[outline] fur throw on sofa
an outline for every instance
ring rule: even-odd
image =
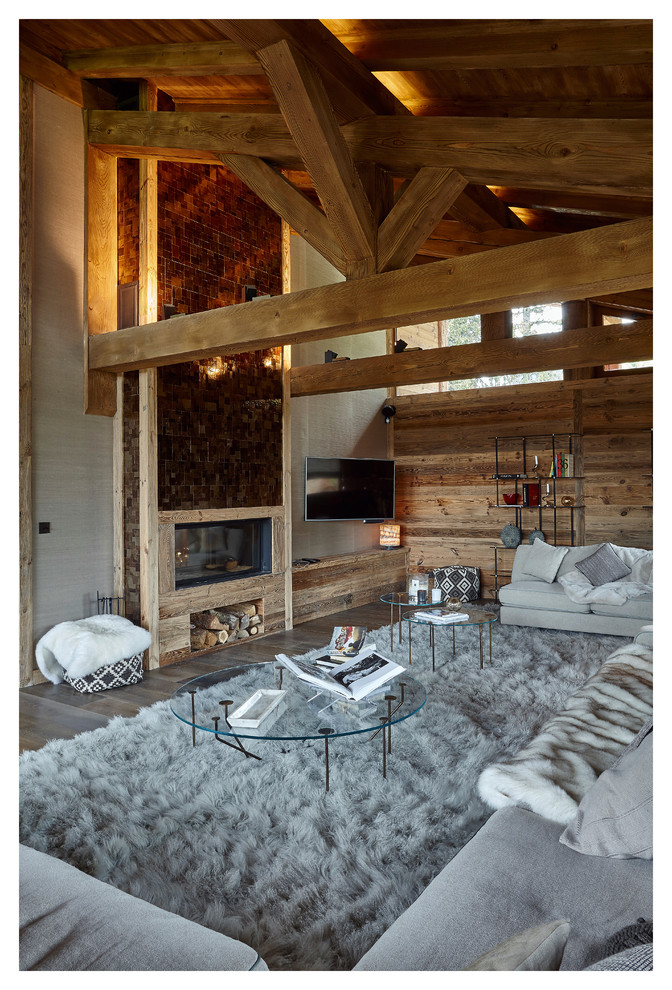
[[[151,643],[151,634],[120,615],[102,614],[79,620],[67,621],[56,625],[38,641],[35,652],[37,664],[43,675],[54,684],[62,682],[64,670],[72,677],[82,678],[91,674],[102,666],[126,659],[146,650]]]
[[[519,805],[561,824],[569,824],[576,815],[580,801],[599,775],[611,765],[652,715],[653,655],[651,650],[636,644],[628,644],[615,651],[595,674],[567,700],[565,709],[545,723],[538,734],[515,756],[486,768],[478,780],[478,790],[483,800],[494,809],[509,805]]]

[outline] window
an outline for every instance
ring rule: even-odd
[[[416,347],[427,348],[453,346],[481,342],[481,319],[478,314],[454,319],[401,328],[397,331],[397,340],[404,339],[408,349]],[[522,384],[532,382],[563,380],[563,370],[557,370],[481,377],[459,381],[447,381],[397,387],[397,394],[402,395]],[[518,337],[562,331],[562,306],[558,303],[526,307],[512,310],[513,337]]]

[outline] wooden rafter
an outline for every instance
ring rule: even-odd
[[[507,205],[485,186],[477,186],[470,184],[449,210],[451,215],[475,231],[489,230],[495,227],[525,229],[525,225]]]
[[[176,363],[223,353],[232,353],[412,324],[482,312],[497,312],[517,306],[593,296],[598,293],[627,291],[652,286],[652,220],[640,220],[569,234],[478,255],[444,261],[320,287],[256,302],[253,306],[241,304],[89,338],[89,366],[96,369],[121,371]]]
[[[519,185],[531,188],[555,189],[646,198],[652,196],[652,127],[650,121],[461,118],[371,117],[339,128],[354,161],[370,161],[398,175],[412,176],[423,166],[455,168],[476,185]],[[92,110],[87,113],[88,142],[129,157],[205,152],[211,154],[251,154],[290,168],[304,168],[299,152],[282,117],[271,114],[222,114]]]
[[[406,115],[409,111],[340,41],[317,20],[227,20],[214,22],[227,35],[248,51],[255,54],[282,41],[288,42],[318,67],[332,106],[340,122],[354,120],[372,113]]]
[[[406,187],[380,226],[378,231],[377,268],[379,272],[407,266],[446,212],[450,209],[466,185],[466,179],[453,169],[422,168]]]
[[[284,40],[260,51],[258,55],[324,210],[349,265],[375,272],[375,225],[371,207],[334,114],[321,78],[312,64],[288,42]]]
[[[20,74],[78,107],[99,108],[113,108],[116,104],[115,98],[110,94],[87,82],[45,56],[24,44],[20,44]]]
[[[220,155],[220,160],[258,196],[340,272],[344,273],[347,267],[343,252],[324,214],[283,176],[261,159],[243,155]]]
[[[293,368],[290,377],[292,397],[333,393],[441,381],[458,381],[486,376],[548,370],[581,368],[586,365],[613,362],[617,363],[651,359],[653,355],[653,320],[642,320],[630,325],[614,325],[607,327],[590,327],[522,338],[491,340],[478,343],[357,359],[336,366],[320,365]]]

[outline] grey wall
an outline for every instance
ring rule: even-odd
[[[36,640],[57,622],[84,617],[96,611],[95,591],[112,594],[113,561],[112,536],[112,419],[83,414],[83,340],[85,148],[81,110],[35,85],[34,236],[32,389],[33,393],[33,521],[34,636]],[[38,521],[50,522],[51,533],[38,536]]]
[[[378,389],[323,396],[301,397],[292,400],[291,414],[292,432],[292,522],[293,560],[303,556],[320,557],[379,546],[379,529],[377,525],[358,522],[304,522],[304,465],[306,456],[387,457],[387,432],[393,425],[386,426],[380,411],[387,397],[386,389]],[[351,359],[384,354],[386,343],[385,331],[356,335],[298,345],[292,347],[292,366],[298,366],[323,363],[325,350],[330,349]],[[293,235],[290,240],[291,292],[344,280],[342,276],[300,237]]]

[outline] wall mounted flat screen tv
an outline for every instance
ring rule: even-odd
[[[395,506],[394,490],[395,486],[395,461],[390,459],[325,457],[307,457],[305,463],[305,521],[380,521],[394,518]]]

